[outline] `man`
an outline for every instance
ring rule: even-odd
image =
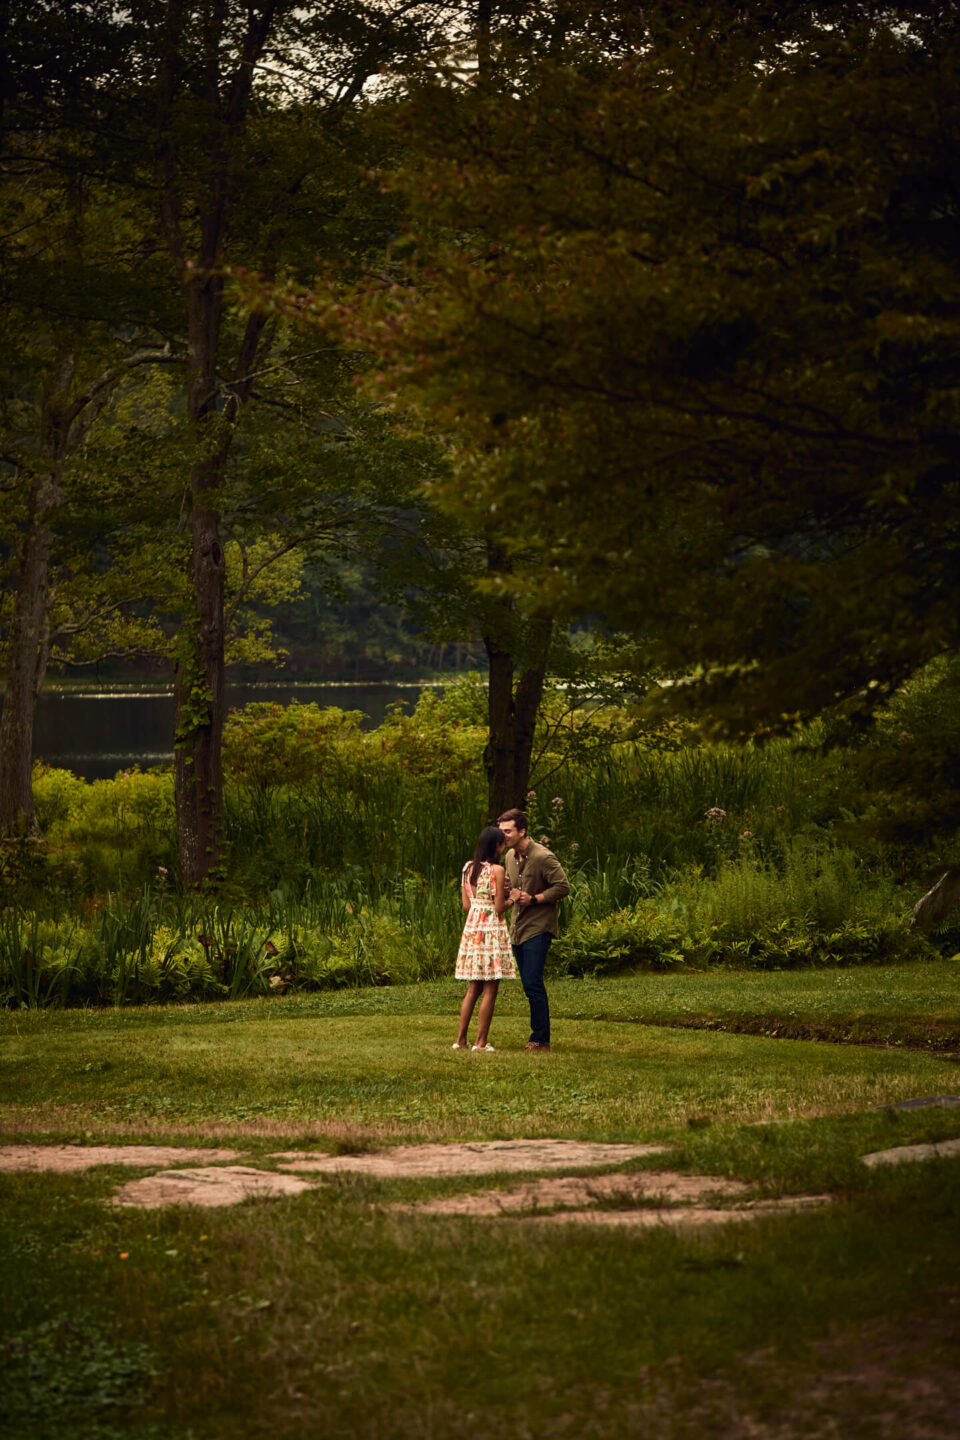
[[[528,819],[521,809],[510,809],[503,813],[497,822],[509,846],[505,864],[513,909],[512,945],[523,987],[530,1005],[531,1035],[525,1049],[531,1051],[550,1050],[550,1022],[548,998],[543,979],[546,958],[551,941],[557,934],[557,902],[570,892],[570,885],[558,860],[546,847],[531,840],[527,833]]]

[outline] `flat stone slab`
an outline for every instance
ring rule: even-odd
[[[532,1139],[467,1143],[404,1145],[381,1151],[331,1156],[296,1151],[280,1152],[270,1157],[284,1162],[281,1169],[309,1173],[357,1173],[388,1177],[412,1177],[597,1167],[621,1163],[627,1160],[664,1152],[675,1147],[651,1144],[610,1144],[550,1139]]]
[[[872,1168],[879,1166],[917,1162],[937,1158],[942,1158],[960,1155],[960,1138],[935,1143],[908,1145],[870,1153],[861,1157],[862,1163]]]
[[[754,1220],[818,1209],[833,1202],[830,1195],[785,1196],[779,1199],[753,1202],[727,1209],[718,1209],[696,1206],[626,1210],[579,1210],[529,1217],[530,1223],[544,1224],[559,1223],[576,1223],[597,1226],[624,1226],[647,1229],[706,1226]]]
[[[314,1187],[311,1183],[290,1175],[278,1174],[242,1166],[225,1166],[217,1168],[196,1168],[173,1170],[127,1182],[107,1204],[137,1208],[157,1208],[170,1205],[212,1207],[236,1204],[252,1198],[272,1198],[299,1194]]]
[[[550,1208],[556,1206],[583,1207],[620,1195],[626,1200],[654,1200],[678,1204],[701,1199],[709,1195],[738,1196],[753,1188],[744,1182],[723,1177],[682,1174],[675,1172],[642,1171],[589,1177],[549,1177],[501,1190],[446,1197],[394,1206],[394,1210],[431,1215],[464,1215],[489,1216]]]
[[[884,1110],[907,1111],[926,1108],[960,1108],[960,1096],[948,1095],[941,1096],[921,1097],[906,1100],[874,1108]]]
[[[171,1165],[194,1161],[213,1163],[235,1160],[243,1153],[232,1149],[146,1145],[58,1145],[24,1144],[0,1146],[0,1171],[15,1172],[51,1172],[69,1173],[83,1171],[97,1165],[114,1164],[137,1166]]]

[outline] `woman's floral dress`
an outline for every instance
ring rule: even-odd
[[[473,896],[464,926],[455,969],[455,979],[484,981],[516,977],[516,969],[505,915],[498,915],[495,910],[490,862],[484,862],[477,878],[476,886],[471,888]],[[463,870],[463,878],[469,887],[469,874],[473,861],[468,861]]]

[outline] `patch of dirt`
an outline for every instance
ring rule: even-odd
[[[960,1138],[935,1143],[907,1145],[870,1153],[862,1156],[860,1161],[871,1168],[886,1165],[895,1165],[960,1155]]]
[[[643,1228],[690,1226],[702,1226],[758,1219],[813,1210],[832,1203],[833,1197],[829,1195],[809,1195],[750,1202],[727,1209],[718,1209],[699,1206],[686,1206],[674,1208],[649,1208],[626,1210],[572,1210],[529,1217],[534,1223],[573,1223],[608,1226],[615,1225]]]
[[[516,1139],[511,1140],[453,1144],[400,1145],[384,1151],[326,1156],[294,1151],[281,1152],[269,1158],[284,1161],[281,1169],[309,1173],[351,1172],[387,1177],[420,1177],[605,1166],[644,1156],[661,1153],[674,1147],[649,1144],[608,1144],[552,1139]]]
[[[242,1166],[226,1166],[219,1168],[173,1170],[131,1181],[121,1187],[108,1204],[136,1208],[155,1208],[171,1205],[211,1207],[235,1204],[251,1198],[269,1198],[299,1194],[314,1187],[311,1183],[290,1175],[282,1175]]]
[[[418,1214],[492,1216],[561,1206],[582,1207],[621,1196],[625,1202],[647,1200],[673,1203],[688,1203],[708,1195],[738,1196],[753,1188],[742,1181],[713,1176],[688,1175],[667,1171],[642,1171],[630,1173],[613,1173],[592,1177],[552,1177],[539,1179],[506,1189],[446,1197],[394,1206],[395,1210]]]
[[[51,1172],[69,1173],[83,1171],[97,1165],[116,1164],[138,1166],[171,1165],[192,1161],[202,1161],[210,1164],[239,1158],[240,1152],[235,1150],[146,1145],[0,1145],[0,1172]]]

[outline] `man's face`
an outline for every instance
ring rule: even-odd
[[[512,820],[498,821],[499,827],[504,835],[507,847],[516,849],[518,842],[521,842],[526,835],[526,831],[518,831],[515,822]]]

